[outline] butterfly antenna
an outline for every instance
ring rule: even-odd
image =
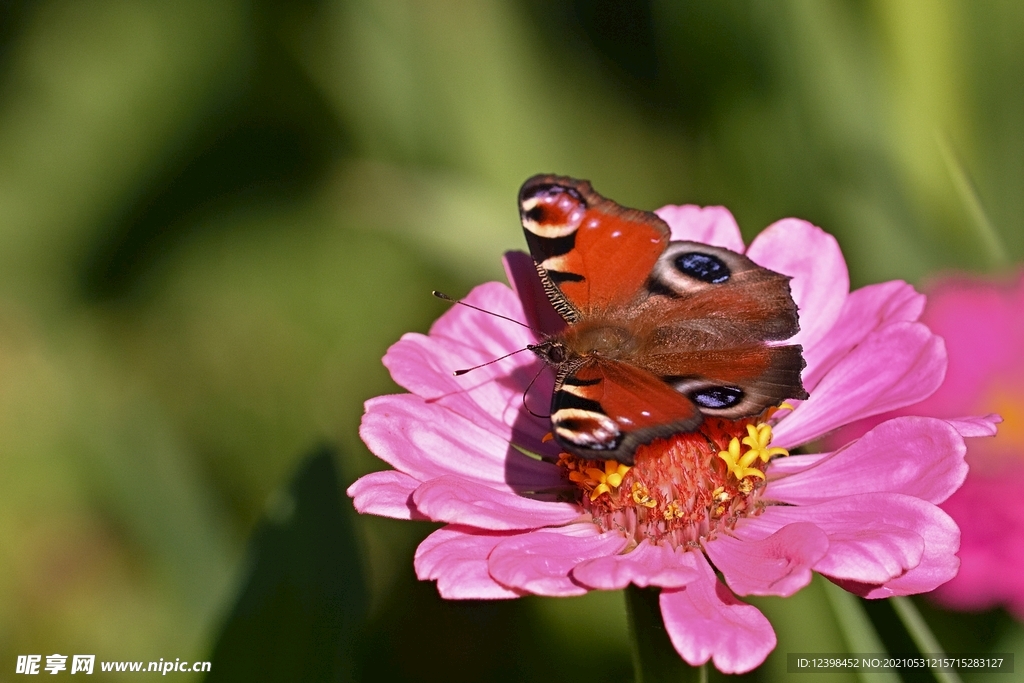
[[[523,393],[522,399],[524,408],[533,416],[538,418],[545,419],[550,418],[550,415],[541,415],[534,412],[530,409],[527,403],[527,395],[530,390],[540,375],[548,367],[544,365],[531,381]]]
[[[484,363],[468,368],[454,371],[453,376],[461,376],[473,370],[492,364],[516,354],[529,349],[533,347],[527,346]]]
[[[494,316],[514,323],[538,333],[539,335],[544,336],[541,331],[527,324],[509,317],[489,311],[453,298],[446,294],[436,290],[432,290],[432,295],[438,298],[451,303],[465,306],[474,310]]]

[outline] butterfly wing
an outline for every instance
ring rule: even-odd
[[[771,344],[792,337],[799,329],[797,309],[790,292],[788,277],[759,266],[746,257],[728,250],[694,242],[672,241],[656,263],[647,284],[648,296],[639,303],[633,313],[638,335],[645,339],[643,352],[630,359],[693,400],[702,413],[732,419],[755,415],[787,399],[803,399],[807,397],[800,378],[804,363],[801,346]],[[642,329],[648,320],[657,321],[652,331]]]
[[[777,344],[799,331],[797,308],[791,296],[788,277],[761,267],[737,252],[693,242],[670,242],[669,227],[653,213],[628,209],[595,193],[588,182],[543,174],[529,179],[519,192],[520,212],[529,248],[550,301],[572,329],[549,348],[558,347],[560,360],[547,359],[561,369],[552,402],[552,433],[565,450],[584,458],[613,459],[631,465],[636,446],[665,436],[696,429],[707,414],[732,419],[753,416],[789,398],[806,398],[800,376],[804,363],[800,346]],[[630,340],[617,349],[606,341],[620,337]]]
[[[638,445],[697,428],[703,419],[693,402],[651,373],[626,363],[597,357],[589,357],[565,374],[558,383],[552,401],[552,433],[557,442],[567,451],[585,459],[609,459],[632,465],[634,452]]]
[[[749,344],[744,346],[732,346],[709,350],[685,350],[649,355],[644,359],[647,371],[693,402],[702,414],[729,419],[737,419],[759,415],[769,407],[776,406],[788,399],[803,399],[808,397],[801,383],[801,372],[804,366],[801,346],[773,346]]]
[[[653,213],[625,208],[593,191],[589,182],[551,175],[537,175],[525,182],[519,193],[520,214],[529,248],[549,298],[554,306],[567,322],[572,323],[600,311],[620,308],[630,303],[641,292],[653,268],[669,243],[669,227]]]
[[[650,271],[645,288],[647,295],[632,312],[636,316],[652,316],[663,321],[664,327],[673,327],[714,329],[714,334],[721,339],[741,339],[761,342],[786,340],[799,332],[798,311],[791,294],[788,277],[758,265],[744,255],[722,248],[690,241],[674,241],[662,252]]]

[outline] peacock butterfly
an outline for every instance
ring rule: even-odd
[[[670,241],[670,227],[654,213],[625,208],[595,192],[589,182],[552,175],[536,175],[525,182],[519,193],[520,214],[529,249],[548,298],[567,326],[530,349],[555,369],[556,379],[551,405],[552,436],[565,451],[586,459],[610,459],[632,466],[636,448],[653,440],[697,429],[708,415],[732,420],[756,415],[786,400],[807,398],[800,376],[805,363],[800,345],[771,344],[791,338],[799,329],[796,303],[791,296],[788,277],[761,267],[742,255],[726,249],[689,241]]]

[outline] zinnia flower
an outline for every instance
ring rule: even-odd
[[[579,460],[561,452],[548,437],[550,423],[524,407],[546,408],[551,397],[552,375],[532,353],[521,353],[455,378],[452,371],[480,364],[539,341],[532,330],[456,305],[435,323],[427,336],[407,333],[383,358],[395,381],[410,392],[368,400],[360,434],[370,450],[394,468],[359,478],[348,490],[360,512],[404,519],[428,519],[448,524],[423,540],[415,555],[415,570],[421,580],[436,580],[441,596],[452,599],[516,598],[523,595],[568,596],[635,585],[659,587],[664,625],[677,652],[692,666],[712,660],[722,672],[746,672],[760,665],[777,642],[765,615],[736,595],[791,595],[808,584],[814,570],[861,596],[881,597],[930,591],[956,575],[959,532],[953,520],[937,506],[955,491],[966,475],[964,435],[992,434],[992,419],[951,419],[905,416],[885,422],[837,451],[787,456],[783,454],[850,422],[922,401],[940,385],[947,361],[942,340],[917,320],[925,301],[905,282],[887,282],[850,293],[845,263],[835,239],[804,220],[786,219],[769,226],[746,249],[732,214],[720,207],[668,206],[657,212],[672,228],[672,239],[698,241],[744,253],[758,264],[789,276],[800,317],[800,332],[789,343],[802,343],[807,364],[802,378],[811,398],[793,402],[766,418],[731,422],[708,418],[697,432],[682,434],[637,449],[635,466]],[[464,301],[550,332],[562,324],[546,300],[529,256],[514,251],[506,256],[506,269],[516,291],[496,282],[480,285]]]
[[[957,522],[963,534],[959,551],[962,566],[956,577],[936,590],[932,597],[949,608],[975,611],[1003,605],[1024,621],[1024,587],[1020,568],[1024,566],[1024,400],[1021,396],[1024,373],[1024,274],[1019,274],[1015,282],[993,283],[959,277],[943,279],[932,286],[922,320],[945,339],[950,362],[944,383],[933,395],[918,403],[841,430],[831,440],[837,443],[859,435],[878,421],[909,413],[942,417],[997,411],[1005,420],[996,439],[970,439],[967,457],[971,470],[963,486],[940,506]]]

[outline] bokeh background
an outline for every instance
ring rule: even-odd
[[[1013,0],[813,0],[696,2],[679,0],[156,0],[8,1],[0,3],[0,680],[12,680],[17,654],[94,653],[99,660],[211,659],[221,680],[247,680],[254,661],[286,680],[313,680],[323,673],[356,680],[626,681],[632,671],[622,596],[614,593],[484,604],[443,602],[412,574],[412,551],[432,525],[357,518],[342,490],[360,475],[381,467],[356,436],[364,399],[396,390],[379,360],[401,333],[424,330],[444,309],[430,289],[461,295],[483,280],[501,279],[500,254],[523,245],[514,197],[521,182],[538,171],[578,176],[622,204],[651,209],[670,203],[722,204],[732,209],[748,239],[778,217],[803,216],[838,236],[856,286],[896,277],[916,283],[953,268],[982,274],[1004,272],[1024,257],[1024,7]],[[848,646],[818,583],[789,600],[758,600],[781,636],[778,651],[751,680],[781,680],[787,651],[844,651]],[[948,649],[1005,651],[1023,636],[1003,611],[951,616],[919,602]],[[901,639],[884,604],[869,609],[883,636]]]

